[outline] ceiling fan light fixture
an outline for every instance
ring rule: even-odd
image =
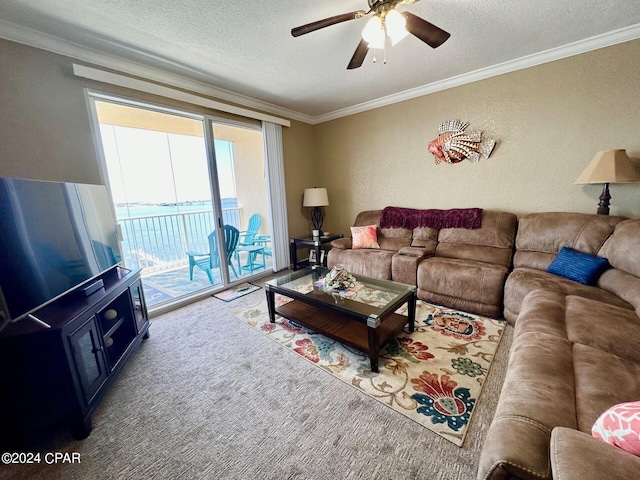
[[[377,14],[370,19],[365,27],[362,32],[362,37],[368,44],[368,48],[380,49],[384,49],[385,39],[385,33],[381,18]]]
[[[406,30],[406,20],[399,11],[393,8],[386,14],[385,21],[386,34],[390,37],[392,45],[396,45],[410,33]]]
[[[436,48],[443,44],[450,37],[449,33],[408,11],[398,11],[395,7],[400,4],[412,4],[420,0],[368,0],[369,11],[361,10],[353,11],[319,20],[290,29],[292,36],[297,37],[334,25],[364,17],[373,12],[373,17],[369,19],[362,32],[362,38],[359,42],[347,66],[348,71],[361,67],[370,49],[385,51],[386,46],[396,45],[409,33],[432,48]]]

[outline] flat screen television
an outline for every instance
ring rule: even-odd
[[[116,227],[109,198],[105,187],[100,185],[43,181],[7,178],[0,178],[0,318],[0,329],[10,321],[18,321],[84,283],[88,283],[96,277],[119,264],[121,257]]]

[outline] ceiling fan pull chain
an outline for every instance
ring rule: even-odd
[[[383,49],[383,64],[385,64],[387,63],[386,54],[386,49]],[[374,53],[373,59],[373,63],[377,63],[377,59],[376,55],[377,49],[372,49]]]

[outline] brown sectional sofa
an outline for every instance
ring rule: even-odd
[[[485,441],[478,470],[478,479],[489,480],[523,479],[617,479],[640,478],[640,458],[590,436],[592,426],[601,413],[617,403],[640,400],[640,219],[571,213],[539,213],[521,216],[516,222],[514,215],[504,212],[483,211],[481,229],[378,229],[380,250],[352,250],[348,237],[335,242],[328,256],[328,267],[340,263],[353,273],[417,284],[419,298],[486,315],[499,316],[502,307],[504,316],[515,328],[507,373],[495,415]],[[546,271],[563,246],[608,259],[610,266],[593,285],[584,285]],[[355,225],[379,224],[380,210],[359,213]]]
[[[517,219],[513,213],[483,210],[480,229],[444,228],[438,230],[426,227],[410,229],[402,228],[378,228],[378,241],[380,249],[353,249],[350,237],[334,241],[328,255],[328,268],[341,264],[351,273],[418,285],[417,296],[421,299],[494,317],[501,316],[504,283],[510,268],[515,237]],[[382,210],[360,212],[353,226],[375,225],[379,227]]]
[[[482,451],[478,473],[478,479],[614,479],[640,478],[640,458],[589,437],[593,424],[604,411],[618,403],[640,400],[640,220],[577,214],[542,213],[521,217],[516,243],[515,266],[505,285],[505,318],[516,324],[507,373],[498,405]],[[587,286],[545,272],[558,250],[566,245],[607,258],[611,267],[601,275],[594,286]],[[615,459],[616,466],[608,465]]]

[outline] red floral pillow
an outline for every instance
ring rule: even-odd
[[[640,456],[640,401],[616,404],[603,413],[597,420],[592,428],[592,436],[624,450],[637,456]]]
[[[377,241],[377,232],[376,225],[367,225],[369,226],[351,227],[352,243],[352,249],[373,248],[380,248],[380,247]]]

